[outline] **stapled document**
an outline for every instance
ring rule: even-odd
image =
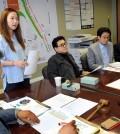
[[[41,105],[41,104],[37,102],[33,99],[27,96],[25,97],[24,97],[20,99],[10,102],[9,103],[10,105],[16,108],[23,110],[29,110],[33,112],[36,116],[38,116],[42,114],[48,110],[49,110],[49,107],[44,106],[46,105]]]

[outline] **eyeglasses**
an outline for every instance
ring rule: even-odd
[[[62,43],[64,44],[60,44],[56,47],[63,47],[67,46],[67,43]]]
[[[110,37],[100,36],[104,39],[108,39],[109,41]]]

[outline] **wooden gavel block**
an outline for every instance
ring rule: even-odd
[[[104,115],[105,115],[110,112],[110,106],[108,105],[109,106],[104,106],[99,109],[98,112],[99,114]]]
[[[109,102],[108,100],[101,99],[99,102],[99,103],[95,111],[89,116],[88,117],[86,120],[90,120],[95,113],[98,113],[96,112],[100,110],[101,109],[103,109],[101,108],[105,106],[108,107],[110,103]]]

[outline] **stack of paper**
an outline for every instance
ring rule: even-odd
[[[116,62],[109,64],[109,66],[102,69],[105,70],[116,72],[120,72],[120,62]]]
[[[110,63],[109,66],[114,67],[119,67],[120,69],[120,62],[113,62],[115,63]]]

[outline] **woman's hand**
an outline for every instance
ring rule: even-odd
[[[13,65],[16,66],[20,67],[24,67],[28,65],[27,61],[14,61]]]

